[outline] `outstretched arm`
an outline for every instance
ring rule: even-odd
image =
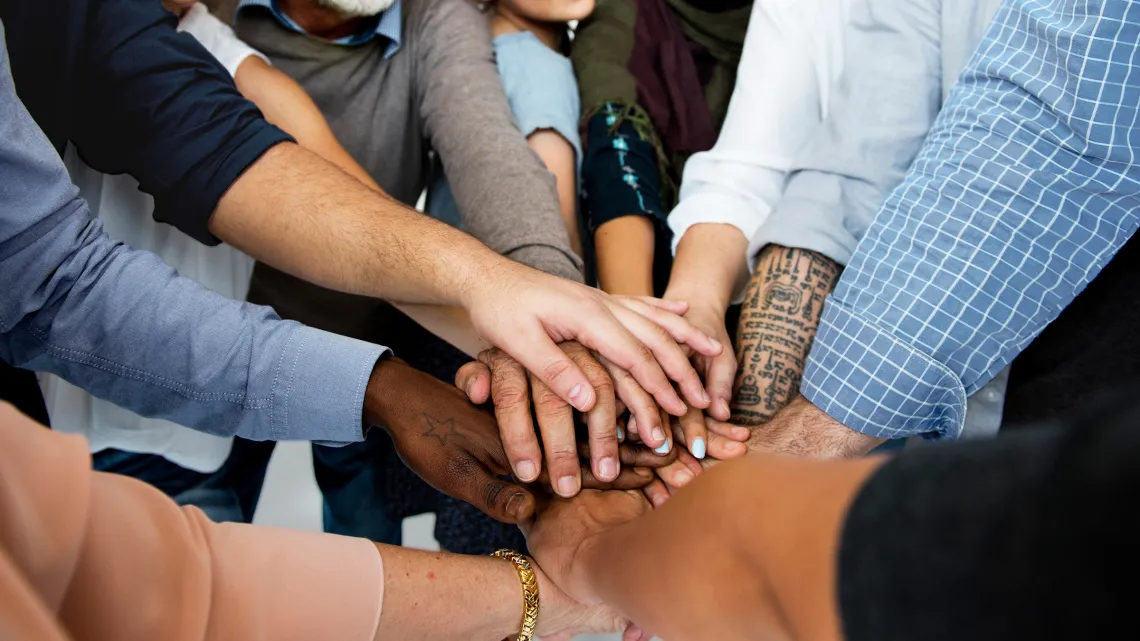
[[[248,525],[212,523],[195,507],[181,507],[152,487],[123,476],[91,472],[87,445],[82,439],[47,430],[0,403],[0,469],[4,469],[0,493],[0,584],[11,580],[11,568],[75,639],[119,639],[126,641],[192,637],[261,640],[288,638],[336,638],[348,641],[394,640],[501,639],[518,632],[523,611],[522,588],[517,571],[505,560],[417,551],[346,537]],[[539,633],[617,631],[623,627],[621,619],[604,608],[585,608],[568,599],[536,568],[540,600]],[[12,617],[28,614],[4,611],[5,630]]]

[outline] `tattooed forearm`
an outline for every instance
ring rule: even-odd
[[[818,325],[825,298],[837,282],[840,270],[839,265],[817,252],[771,245],[761,252],[747,290],[736,338],[736,344],[740,365],[735,383],[732,410],[734,424],[753,425],[764,423],[796,396],[808,353]]]

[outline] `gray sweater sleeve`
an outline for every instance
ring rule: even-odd
[[[417,98],[430,142],[440,155],[466,230],[497,252],[551,274],[582,281],[582,261],[571,251],[561,215],[554,179],[514,125],[494,60],[490,34],[484,17],[467,0],[441,0],[425,4],[420,17],[414,11],[407,23],[408,40],[416,47]]]

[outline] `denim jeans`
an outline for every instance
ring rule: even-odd
[[[267,468],[275,443],[249,441],[237,438],[227,462],[215,473],[205,474],[183,468],[157,455],[131,453],[118,450],[105,450],[94,455],[95,470],[126,475],[155,486],[181,505],[194,505],[201,509],[214,521],[251,522],[259,499]],[[323,496],[323,524],[326,532],[365,538],[378,542],[400,545],[402,538],[402,521],[388,516],[388,493],[378,454],[388,437],[380,430],[373,430],[373,436],[365,441],[341,447],[312,446],[315,475]]]
[[[216,522],[251,522],[260,494],[273,444],[236,438],[230,456],[220,469],[213,473],[202,473],[184,468],[158,455],[134,453],[113,449],[102,450],[93,456],[93,468],[98,471],[114,473],[131,477],[147,483],[162,491],[181,505],[195,505]]]

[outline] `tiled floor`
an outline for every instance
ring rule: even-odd
[[[317,531],[321,530],[320,495],[314,479],[309,447],[307,443],[285,442],[277,445],[270,464],[264,489],[254,521],[254,523]],[[409,547],[438,550],[438,545],[432,535],[435,516],[426,515],[406,520],[404,524],[404,540]],[[620,638],[615,636],[580,636],[577,641],[609,641]]]

